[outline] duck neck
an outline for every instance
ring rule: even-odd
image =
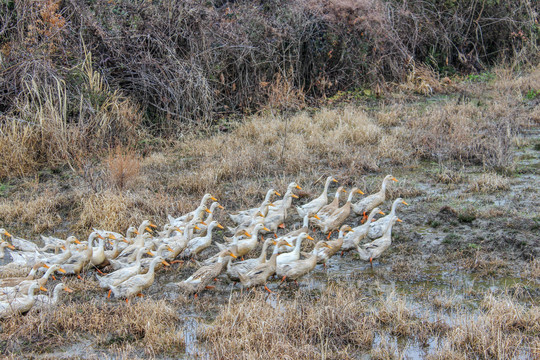
[[[218,258],[217,262],[218,264],[222,264],[225,260],[224,260],[226,255],[219,255]]]
[[[392,227],[395,222],[394,218],[392,219],[391,219],[384,230],[383,235],[383,237],[391,238],[391,233]]]
[[[384,179],[382,183],[380,193],[384,196],[386,195],[386,191],[387,181],[389,180],[385,179]]]
[[[207,218],[205,220],[206,223],[209,224],[213,221],[214,213],[214,208],[213,206],[210,210],[211,212],[212,213],[208,214]]]
[[[43,282],[44,285],[47,281],[49,277],[57,268],[56,266],[50,266],[45,273],[40,280],[42,280],[39,282]]]
[[[206,194],[201,200],[199,207],[201,207],[201,208],[206,206],[206,203],[209,198]]]
[[[162,245],[157,249],[156,254],[160,256],[164,257],[163,254],[166,250],[167,245],[165,244]]]
[[[92,246],[87,246],[86,252],[86,256],[89,257],[91,257],[93,253],[93,249]]]
[[[35,286],[31,286],[28,291],[28,295],[27,293],[28,299],[30,299],[32,302],[35,298],[35,290],[38,288]]]
[[[145,252],[144,249],[140,249],[137,254],[136,259],[135,265],[139,268],[141,265],[141,261],[142,257]]]
[[[276,243],[276,245],[272,254],[268,262],[271,265],[269,266],[276,267],[277,265],[277,257],[279,253],[279,247]]]
[[[59,299],[59,295],[60,293],[63,289],[64,285],[59,284],[54,288],[52,302],[53,304],[57,303]]]
[[[395,200],[393,204],[392,205],[390,215],[393,216],[394,216],[397,208],[397,206],[399,202],[398,200]]]
[[[146,221],[142,223],[141,224],[138,229],[139,236],[143,236],[142,235],[144,232],[147,226]]]
[[[258,235],[258,234],[261,229],[261,227],[260,226],[256,226],[253,231],[252,236],[250,240],[251,240],[255,239],[256,242]]]
[[[154,276],[155,268],[157,264],[158,261],[161,261],[158,259],[154,259],[150,264],[150,266],[147,274],[146,275],[150,276]]]
[[[194,229],[193,225],[189,224],[188,224],[185,229],[185,235],[186,239],[190,240],[192,238]]]
[[[356,192],[356,190],[352,191],[352,189],[348,196],[347,203],[349,203],[349,205],[352,201],[353,197]]]
[[[36,265],[34,266],[33,266],[27,277],[30,278],[34,279],[36,275],[37,271],[41,266],[37,265]]]
[[[264,201],[261,205],[258,211],[263,215],[266,216],[268,213],[270,205],[269,206],[270,202],[268,201]],[[259,217],[256,213],[255,216],[255,217]]]
[[[263,245],[261,253],[259,257],[258,258],[258,262],[261,263],[264,261],[262,260],[266,260],[267,250],[269,243],[265,241]]]
[[[239,236],[235,236],[237,235],[233,236],[232,243],[232,245],[236,245],[238,244],[238,240]]]
[[[308,229],[309,227],[309,214],[307,214],[304,216],[303,223],[303,227],[304,229]]]
[[[112,251],[113,253],[117,253],[118,252],[118,248],[120,240],[118,239],[116,239],[114,243]]]
[[[295,247],[293,250],[294,254],[299,254],[300,252],[302,240],[305,238],[301,237],[298,237],[296,242]]]
[[[0,258],[1,260],[4,256],[4,250],[7,246],[7,243],[1,243],[0,246]]]
[[[207,232],[206,236],[209,241],[213,240],[212,239],[212,233],[215,227],[216,227],[215,223],[211,223],[208,225]]]
[[[331,203],[332,206],[337,206],[339,203],[340,195],[340,191],[338,190],[335,195],[333,201]]]
[[[292,203],[292,193],[293,195],[292,189],[288,188],[286,193],[285,193],[281,207],[282,209],[286,208],[285,209],[290,207]]]
[[[99,251],[104,251],[104,240],[101,238],[100,237],[98,244],[98,246],[96,250]]]
[[[73,250],[73,242],[69,241],[71,242],[67,242],[66,247],[65,253],[67,253],[71,254]]]
[[[312,251],[310,256],[306,259],[312,269],[313,268],[315,267],[317,262],[318,252],[319,248],[317,247],[315,247]]]
[[[322,194],[321,195],[322,197],[327,198],[328,190],[330,184],[332,180],[331,178],[328,178],[325,183],[324,189]]]

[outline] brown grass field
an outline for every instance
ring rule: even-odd
[[[214,291],[210,290],[193,299],[167,290],[166,283],[186,278],[194,269],[194,264],[177,265],[157,273],[157,281],[143,297],[126,305],[123,301],[107,300],[90,271],[82,279],[65,279],[75,293],[65,295],[56,310],[31,311],[25,316],[0,321],[0,356],[7,358],[170,358],[249,359],[361,359],[540,359],[540,229],[539,148],[540,109],[538,96],[530,100],[526,95],[540,85],[540,71],[537,67],[520,73],[494,68],[491,79],[482,82],[460,77],[440,85],[438,94],[421,95],[426,84],[412,79],[381,98],[343,94],[328,100],[326,107],[283,112],[268,108],[241,121],[225,120],[217,126],[192,126],[173,140],[163,140],[144,133],[124,115],[137,116],[135,106],[117,94],[110,97],[115,104],[103,110],[103,127],[94,126],[91,148],[101,148],[110,121],[134,138],[132,144],[86,154],[70,148],[74,137],[88,134],[59,132],[60,125],[36,131],[17,123],[0,134],[0,225],[16,236],[38,239],[39,234],[88,236],[92,228],[123,231],[147,218],[162,226],[169,215],[177,216],[195,208],[203,194],[210,191],[226,207],[215,215],[224,224],[231,223],[225,213],[257,205],[270,187],[282,192],[293,179],[303,187],[298,203],[319,194],[326,176],[333,175],[347,188],[357,186],[367,194],[377,191],[384,176],[391,173],[400,180],[387,191],[390,199],[402,196],[411,206],[398,209],[402,221],[393,234],[393,246],[377,261],[373,270],[353,254],[332,258],[326,270],[319,265],[313,273],[300,281],[300,287],[271,283],[272,294],[242,290],[220,278]],[[57,99],[46,100],[47,96],[62,96],[60,91],[42,95],[47,118],[63,122]],[[298,225],[296,213],[286,225],[288,229]],[[351,216],[346,222],[356,226],[359,219]],[[214,246],[203,255],[217,252]],[[219,243],[224,232],[216,232]]]

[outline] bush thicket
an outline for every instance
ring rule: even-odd
[[[125,145],[144,130],[159,134],[176,135],[186,123],[208,123],[223,115],[250,113],[265,106],[300,107],[307,101],[313,101],[343,91],[360,88],[382,88],[387,82],[407,80],[410,74],[426,69],[441,74],[478,72],[502,60],[516,64],[533,63],[538,60],[537,49],[539,4],[533,0],[445,0],[402,1],[396,0],[305,0],[239,1],[207,0],[140,1],[124,0],[4,0],[0,5],[0,138],[20,162],[15,165],[0,164],[1,169],[21,173],[41,162],[74,164],[87,154],[120,143]]]

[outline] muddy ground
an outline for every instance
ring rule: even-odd
[[[106,294],[99,290],[92,272],[87,273],[82,281],[66,279],[76,292],[66,296],[57,310],[76,306],[84,321],[87,307],[93,306],[112,314],[123,313],[126,306],[143,308],[151,303],[165,307],[174,314],[162,321],[170,326],[164,336],[174,336],[174,340],[156,347],[148,336],[150,329],[135,331],[140,324],[126,325],[120,321],[117,329],[100,332],[99,321],[108,321],[106,316],[97,315],[95,327],[67,323],[47,313],[32,312],[24,318],[1,322],[0,353],[12,358],[123,358],[146,357],[169,358],[223,358],[206,332],[216,325],[216,318],[230,306],[245,301],[258,301],[260,306],[269,306],[275,309],[300,299],[316,299],[329,288],[352,289],[368,303],[377,308],[380,299],[396,298],[404,302],[409,312],[431,324],[437,321],[452,329],[466,315],[472,319],[481,315],[486,297],[507,298],[528,309],[540,306],[539,256],[540,252],[540,129],[527,129],[522,135],[526,144],[517,148],[515,171],[501,175],[470,165],[424,162],[409,168],[387,168],[377,174],[363,177],[365,183],[355,184],[367,193],[376,191],[383,176],[390,172],[400,180],[389,188],[390,198],[403,197],[410,205],[399,207],[398,214],[403,221],[394,227],[392,247],[371,267],[352,253],[331,258],[326,269],[320,264],[309,276],[302,279],[299,287],[271,282],[268,287],[275,293],[263,296],[246,292],[221,277],[215,289],[201,294],[198,299],[181,295],[166,284],[188,277],[195,269],[195,264],[175,265],[158,273],[156,282],[145,294],[145,299],[135,299],[130,306],[121,301],[106,299]],[[324,352],[315,351],[304,358],[317,354],[324,358],[399,358],[418,359],[428,357],[443,358],[445,336],[441,334],[421,338],[414,333],[400,334],[394,327],[379,324],[374,326],[374,335],[368,346],[351,347],[343,354],[334,349]],[[519,358],[530,359],[539,357],[538,333],[526,333],[525,340],[512,352],[504,353]],[[465,358],[491,358],[491,354],[465,348],[460,354]],[[286,224],[287,230],[300,225],[300,219],[294,214]],[[237,353],[239,358],[256,358],[260,356],[249,353]],[[356,226],[361,218],[350,217],[346,223]],[[217,218],[225,224],[230,223],[222,211]],[[485,178],[497,177],[498,183],[486,183]],[[217,252],[213,245],[202,257]],[[218,231],[214,239],[221,242],[222,232]],[[387,200],[383,210],[388,212],[391,201]]]

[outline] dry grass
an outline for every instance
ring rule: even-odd
[[[373,340],[374,319],[365,312],[366,305],[365,300],[355,291],[348,291],[342,287],[329,287],[321,295],[314,298],[304,295],[298,295],[295,299],[288,301],[277,298],[276,303],[264,301],[264,296],[258,293],[253,296],[247,296],[222,307],[214,323],[200,332],[200,336],[208,344],[211,357],[226,359],[241,358],[271,358],[287,356],[293,358],[308,359],[324,357],[329,359],[348,358],[361,349],[369,349]]]
[[[493,193],[493,192],[509,190],[510,188],[510,183],[508,178],[502,176],[495,173],[485,173],[471,180],[469,186],[469,192]]]
[[[361,290],[346,283],[329,284],[320,291],[307,291],[300,289],[293,294],[271,295],[258,291],[247,293],[232,293],[228,303],[217,304],[214,296],[202,297],[197,301],[181,297],[174,301],[146,299],[132,302],[128,307],[122,302],[107,302],[94,280],[67,279],[67,285],[77,291],[65,297],[57,311],[32,311],[26,316],[2,322],[0,341],[4,346],[1,354],[8,356],[34,353],[41,354],[65,348],[66,344],[76,344],[83,340],[95,350],[123,358],[138,356],[153,356],[182,353],[184,348],[183,329],[184,323],[178,311],[187,307],[211,319],[211,323],[199,323],[197,337],[203,355],[211,358],[230,359],[298,358],[303,359],[323,358],[332,359],[354,358],[367,353],[378,359],[400,359],[406,355],[407,343],[427,344],[438,338],[438,345],[428,353],[430,359],[478,358],[483,359],[500,359],[533,356],[537,353],[538,340],[537,335],[540,330],[540,307],[533,305],[524,305],[515,298],[504,294],[497,297],[489,293],[483,297],[478,310],[471,312],[456,298],[444,293],[438,293],[431,301],[431,305],[452,313],[451,320],[430,309],[429,303],[412,303],[409,295],[381,290],[376,297],[366,296]]]
[[[89,229],[93,227],[103,229],[108,229],[116,231],[124,231],[130,226],[138,224],[147,219],[160,223],[165,219],[169,209],[173,209],[174,199],[165,193],[159,193],[155,194],[145,191],[119,193],[113,191],[107,190],[97,194],[88,194],[81,197],[81,208],[76,227],[81,230]]]
[[[29,228],[35,233],[40,233],[53,230],[59,226],[63,221],[61,214],[64,210],[72,206],[71,201],[68,195],[62,193],[57,189],[47,189],[40,193],[36,188],[23,196],[18,196],[11,199],[0,199],[0,220],[5,223],[16,227]]]
[[[397,342],[392,341],[388,336],[382,336],[380,343],[376,347],[371,350],[370,354],[373,359],[378,360],[401,360],[406,358],[403,352],[398,349]]]
[[[0,126],[0,154],[4,154],[0,158],[0,173],[5,177],[17,175],[21,176],[32,173],[37,169],[39,161],[38,154],[38,150],[39,144],[37,135],[33,128],[27,124],[13,120],[8,125]]]
[[[61,304],[60,308],[38,312],[32,310],[27,316],[16,318],[2,322],[2,333],[0,337],[1,341],[5,343],[2,352],[5,356],[12,352],[19,353],[28,350],[41,351],[78,342],[84,339],[91,339],[94,346],[105,347],[120,348],[126,345],[144,349],[147,355],[162,353],[182,351],[184,344],[182,332],[177,330],[171,323],[177,322],[179,318],[176,310],[164,301],[146,300],[134,302],[129,306],[123,303],[105,303],[94,300],[90,302],[85,302],[83,306],[78,303],[69,303]]]
[[[540,330],[540,309],[535,306],[527,308],[519,304],[511,298],[497,298],[489,295],[482,301],[483,312],[473,319],[466,315],[461,316],[456,322],[456,326],[448,335],[449,347],[455,351],[461,351],[481,359],[502,359],[517,358],[525,350],[533,354],[533,341]]]
[[[524,271],[522,276],[525,278],[531,279],[538,280],[540,279],[540,259],[532,259],[527,265]]]
[[[456,184],[464,182],[466,179],[466,177],[462,171],[458,171],[444,167],[441,171],[436,174],[435,173],[435,178],[439,183],[448,184]]]

